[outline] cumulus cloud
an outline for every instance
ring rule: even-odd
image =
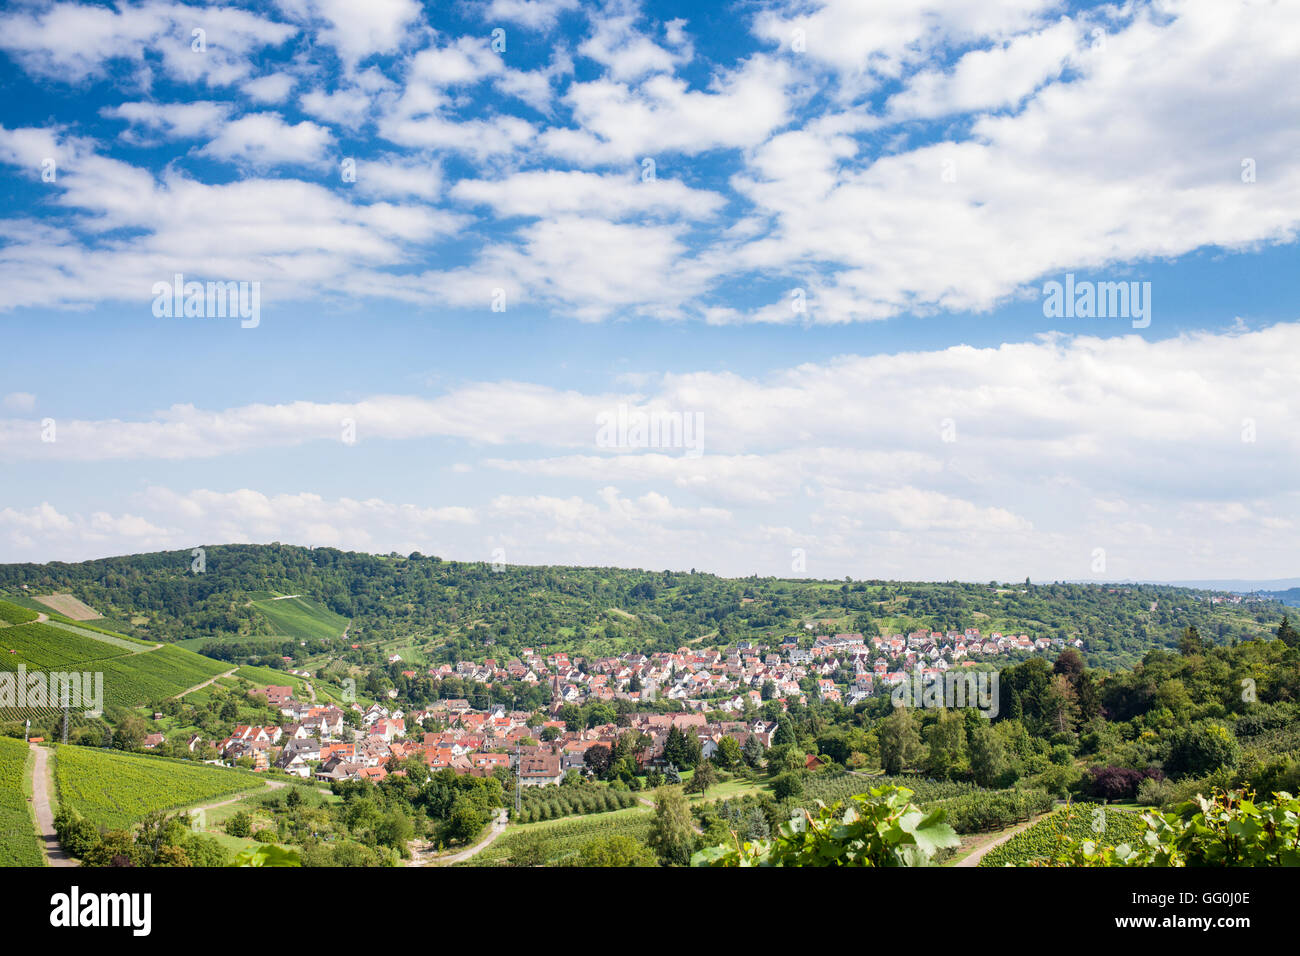
[[[289,124],[277,113],[257,113],[243,116],[229,123],[204,147],[203,152],[216,158],[235,161],[259,168],[286,165],[324,166],[330,163],[333,138],[328,129],[310,121]]]

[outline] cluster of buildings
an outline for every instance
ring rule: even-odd
[[[811,647],[800,647],[793,636],[776,649],[763,649],[744,642],[727,649],[683,647],[672,653],[635,653],[586,661],[558,653],[542,657],[525,650],[521,658],[500,664],[494,660],[443,665],[430,671],[434,677],[454,676],[486,684],[506,680],[549,684],[554,708],[567,703],[582,704],[595,700],[673,700],[689,711],[745,711],[748,706],[759,707],[767,700],[808,702],[808,682],[812,680],[818,699],[853,705],[872,695],[878,684],[895,685],[917,668],[934,673],[1002,656],[1039,653],[1062,648],[1067,642],[1058,638],[1031,638],[1027,635],[982,634],[977,627],[961,631],[924,631],[866,638],[860,633],[816,636]],[[845,671],[853,675],[847,682],[842,678]]]
[[[665,765],[664,749],[672,727],[698,738],[703,756],[711,756],[727,735],[743,746],[753,735],[764,748],[770,746],[777,724],[763,720],[710,722],[699,712],[630,715],[629,723],[570,729],[559,719],[543,719],[524,711],[510,711],[501,705],[476,710],[467,700],[440,700],[433,706],[408,713],[376,703],[368,708],[352,705],[359,718],[351,725],[338,706],[307,704],[293,700],[290,688],[269,688],[268,699],[276,697],[284,724],[267,726],[240,725],[216,746],[224,763],[249,758],[255,770],[275,769],[324,781],[385,778],[394,762],[416,757],[432,770],[449,768],[459,773],[487,775],[500,768],[517,771],[524,786],[559,783],[570,769],[585,771],[587,750],[598,745],[613,749],[621,735],[633,730],[645,736],[635,758],[639,769]]]
[[[517,660],[446,663],[429,669],[429,675],[487,685],[508,681],[548,686],[551,702],[548,714],[538,716],[499,705],[476,709],[469,700],[441,700],[430,707],[408,713],[376,703],[365,710],[353,703],[357,719],[349,723],[340,707],[296,701],[289,687],[268,687],[261,693],[287,719],[278,726],[241,726],[216,746],[225,762],[249,758],[255,770],[275,769],[321,780],[382,779],[392,762],[418,756],[429,768],[484,775],[501,768],[516,770],[525,786],[560,782],[568,770],[586,768],[586,752],[593,746],[613,746],[628,729],[645,734],[635,761],[641,769],[664,764],[663,749],[672,726],[697,737],[704,757],[711,756],[724,737],[730,736],[743,746],[751,735],[767,748],[777,723],[754,717],[758,713],[774,716],[767,702],[808,704],[808,697],[853,706],[884,688],[900,685],[919,671],[927,678],[998,655],[1045,652],[1066,645],[1064,640],[993,633],[985,636],[975,627],[960,631],[924,631],[867,638],[857,632],[818,636],[805,648],[792,636],[777,648],[760,648],[744,642],[725,649],[679,647],[675,652],[637,653],[583,660],[561,652],[542,655],[525,648]],[[568,727],[558,716],[565,706],[619,700],[635,703],[659,700],[679,702],[682,710],[669,714],[636,713],[622,722],[588,729]],[[732,713],[738,718],[709,722],[705,712]]]

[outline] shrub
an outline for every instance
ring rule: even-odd
[[[1148,777],[1139,783],[1136,795],[1136,800],[1140,805],[1158,807],[1170,801],[1172,794],[1172,786],[1164,778]]]

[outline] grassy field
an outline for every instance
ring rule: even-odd
[[[279,597],[265,593],[253,596],[252,604],[272,625],[277,633],[302,640],[332,640],[340,637],[348,625],[348,619],[334,613],[319,603],[309,598],[294,596]]]
[[[0,866],[45,866],[45,858],[37,838],[30,803],[29,765],[32,758],[26,742],[11,738],[0,738]]]
[[[264,782],[251,774],[229,769],[147,756],[64,745],[53,749],[54,776],[61,804],[73,807],[94,823],[110,828],[125,828],[139,821],[150,812],[191,807],[241,793],[265,788]]]

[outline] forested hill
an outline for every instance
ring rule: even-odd
[[[507,657],[525,645],[594,653],[677,648],[685,643],[776,642],[814,622],[818,632],[906,633],[919,629],[965,629],[1081,640],[1093,666],[1129,665],[1154,646],[1176,646],[1178,635],[1190,624],[1215,643],[1270,636],[1285,611],[1279,602],[1213,603],[1211,593],[1159,585],[909,583],[758,578],[726,579],[703,573],[562,567],[517,567],[447,561],[418,554],[385,556],[274,544],[206,547],[200,573],[190,550],[133,555],[76,563],[0,565],[0,595],[27,600],[40,593],[71,593],[135,636],[166,641],[206,637],[234,640],[281,632],[254,600],[269,595],[297,595],[323,606],[320,613],[349,620],[350,643],[410,637],[441,659]]]

